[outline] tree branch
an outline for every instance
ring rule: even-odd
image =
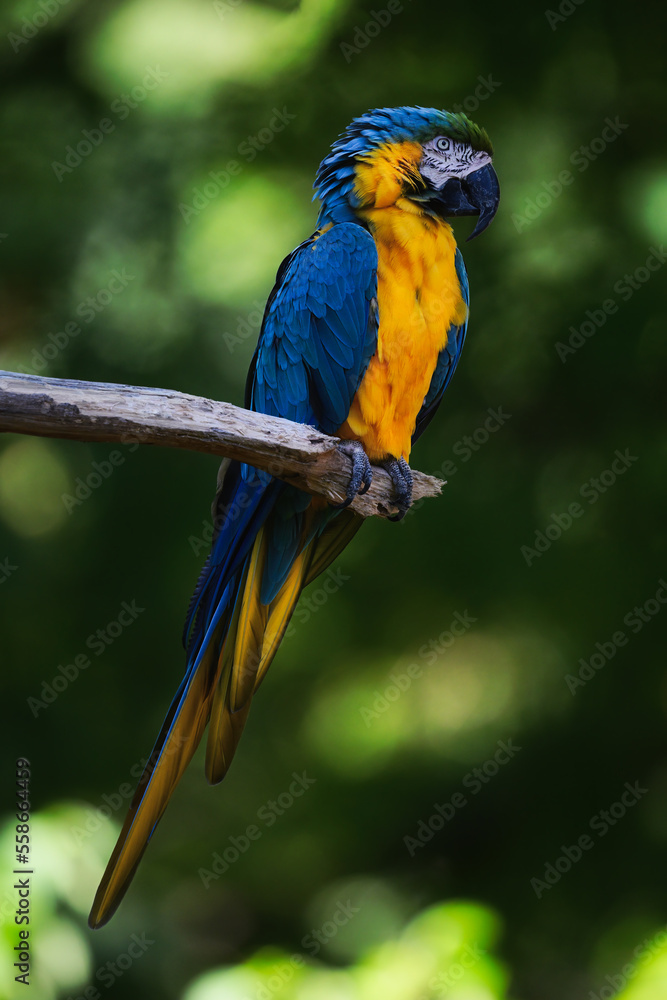
[[[338,439],[323,434],[311,427],[204,398],[164,389],[58,379],[0,371],[0,431],[84,441],[135,442],[198,451],[239,460],[261,469],[312,494],[322,496],[334,504],[343,500],[350,475],[350,459],[337,449]],[[363,516],[387,516],[395,512],[392,481],[384,469],[373,466],[373,483],[367,495],[355,497],[350,507]],[[438,480],[415,471],[413,500],[439,495],[443,484]]]

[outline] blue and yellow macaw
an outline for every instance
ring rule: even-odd
[[[472,237],[487,228],[498,207],[499,191],[488,135],[464,115],[422,107],[372,110],[352,122],[319,166],[314,187],[322,204],[315,233],[283,260],[267,304],[258,343],[248,374],[246,407],[311,425],[340,438],[353,466],[345,507],[357,493],[369,489],[372,462],[386,467],[394,481],[399,518],[411,504],[412,477],[408,463],[412,445],[433,417],[458,362],[466,333],[469,295],[465,268],[447,218],[462,215],[479,215]],[[102,926],[116,910],[174,790],[209,724],[205,772],[210,783],[220,782],[230,766],[254,696],[275,655],[303,588],[324,571],[357,531],[363,519],[350,510],[336,508],[245,464],[224,460],[214,509],[217,532],[190,605],[185,628],[187,667],[142,777],[90,912],[90,927]]]

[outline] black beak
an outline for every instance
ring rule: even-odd
[[[492,166],[487,164],[463,179],[449,178],[438,194],[438,213],[444,217],[475,215],[479,216],[476,226],[468,238],[470,240],[477,236],[489,226],[497,210],[500,198],[500,192],[498,178]]]

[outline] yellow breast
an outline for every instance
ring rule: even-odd
[[[358,213],[366,219],[378,249],[378,295],[379,325],[377,349],[354,399],[346,422],[340,430],[340,436],[361,440],[371,460],[393,456],[408,459],[417,417],[429,388],[440,351],[445,347],[450,326],[464,322],[467,310],[455,269],[455,242],[449,225],[424,215],[414,202],[399,197],[393,205],[363,209]]]

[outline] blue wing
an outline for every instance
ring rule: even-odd
[[[254,372],[251,379],[249,405],[256,410],[316,426],[325,433],[334,434],[347,417],[353,399],[377,345],[377,250],[373,238],[362,226],[351,223],[340,224],[302,244],[284,263],[278,273],[278,282],[268,302],[254,363]]]
[[[468,321],[467,314],[464,323],[459,326],[452,325],[448,332],[447,343],[445,347],[440,353],[427,395],[417,418],[416,428],[412,438],[413,443],[418,439],[430,422],[434,415],[456,368],[463,346],[467,330]],[[455,258],[455,267],[464,301],[469,307],[469,287],[467,274],[461,253],[457,248]]]
[[[353,399],[377,345],[377,248],[371,235],[359,224],[339,224],[305,242],[287,258],[279,270],[277,284],[268,302],[247,391],[247,402],[253,409],[312,425],[325,432],[334,435],[347,417]],[[303,540],[304,514],[312,498],[293,488],[284,487],[276,504],[262,584],[261,600],[269,604],[282,585]]]
[[[314,426],[326,433],[335,434],[348,415],[350,405],[377,345],[377,248],[371,235],[359,224],[340,224],[302,243],[284,260],[278,270],[275,285],[268,299],[257,348],[250,367],[246,388],[246,407]],[[223,511],[234,509],[235,491],[252,492],[252,500],[243,496],[240,501],[259,511],[252,524],[255,534],[270,510],[276,508],[262,596],[267,603],[280,587],[300,543],[301,515],[312,499],[306,493],[274,482],[270,494],[260,502],[261,489],[270,483],[269,475],[233,462],[225,477]],[[230,551],[238,544],[239,524],[221,524],[186,618],[186,631],[208,629],[230,575]],[[204,636],[192,635],[188,649],[196,648]]]

